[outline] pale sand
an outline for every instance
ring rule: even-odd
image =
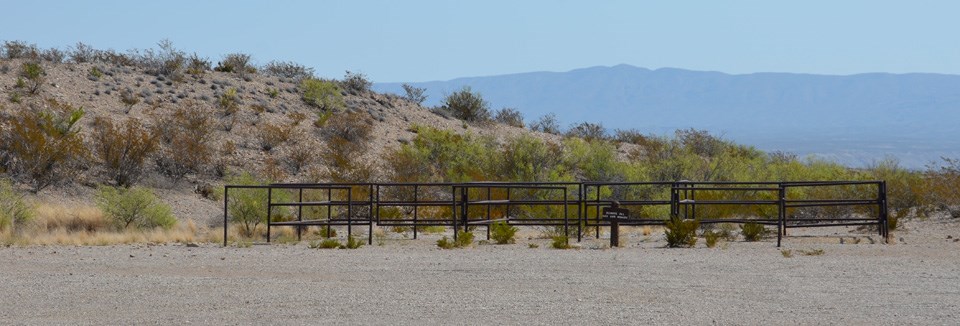
[[[666,249],[658,231],[648,238],[635,231],[625,237],[630,247],[596,250],[606,239],[584,241],[582,250],[550,250],[548,240],[524,239],[513,245],[478,245],[462,250],[438,250],[432,243],[439,235],[428,235],[417,241],[396,239],[355,250],[315,250],[304,244],[221,248],[211,243],[194,248],[177,245],[162,246],[58,247],[0,248],[0,324],[505,324],[923,324],[960,324],[960,241],[960,220],[933,219],[906,221],[904,230],[894,231],[895,244],[879,244],[875,235],[838,228],[798,231],[794,235],[826,235],[822,237],[798,236],[787,238],[783,249],[793,250],[793,258],[785,258],[772,240],[757,243],[731,242],[712,249],[703,247],[703,239],[694,249]],[[824,255],[806,257],[800,250],[823,249]],[[528,248],[528,242],[538,243],[540,248]]]

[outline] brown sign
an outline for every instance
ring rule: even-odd
[[[624,208],[605,207],[602,211],[602,219],[609,221],[615,221],[624,220],[628,219],[629,215],[629,210]]]

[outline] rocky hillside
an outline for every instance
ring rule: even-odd
[[[501,139],[530,131],[499,124],[469,124],[459,120],[444,117],[401,97],[360,90],[343,88],[341,108],[322,109],[307,103],[299,80],[247,69],[242,73],[212,70],[209,63],[202,69],[183,69],[170,76],[139,64],[125,64],[103,60],[77,63],[67,59],[44,60],[5,53],[5,58],[0,60],[0,88],[4,120],[15,119],[25,111],[50,110],[52,106],[82,108],[84,113],[78,124],[85,146],[92,150],[86,162],[77,167],[80,171],[33,195],[40,201],[90,203],[95,187],[113,183],[97,162],[95,134],[100,128],[102,119],[119,124],[131,119],[141,123],[145,129],[160,133],[176,125],[177,109],[195,112],[207,121],[199,127],[207,131],[204,142],[208,148],[204,165],[180,178],[171,178],[163,169],[163,155],[173,155],[182,143],[175,141],[164,145],[147,159],[144,177],[137,184],[154,188],[161,198],[173,205],[176,215],[205,221],[216,220],[220,205],[198,193],[198,189],[217,187],[229,173],[247,172],[289,182],[324,181],[326,166],[320,156],[326,146],[324,134],[328,124],[343,116],[352,114],[371,127],[368,144],[358,158],[374,167],[374,180],[387,177],[380,168],[385,152],[413,139],[415,134],[411,126],[418,125],[491,136]],[[38,62],[42,70],[37,83],[25,76],[25,66]],[[559,139],[555,135],[532,133],[543,139]],[[19,188],[28,189],[27,182],[20,180]],[[11,170],[8,176],[16,178]]]

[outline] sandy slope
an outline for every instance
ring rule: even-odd
[[[464,250],[438,250],[432,243],[439,235],[428,235],[419,240],[391,239],[383,246],[369,246],[356,250],[313,250],[304,245],[255,245],[249,248],[222,248],[212,244],[193,248],[178,246],[36,247],[0,249],[0,324],[334,324],[664,324],[955,324],[960,321],[960,268],[960,220],[934,219],[907,221],[904,230],[895,232],[895,244],[870,244],[877,236],[844,228],[797,231],[782,248],[792,250],[794,256],[786,259],[771,241],[722,243],[721,248],[665,249],[657,232],[648,238],[635,232],[627,237],[630,247],[598,250],[605,240],[586,239],[581,250],[548,250],[548,240],[524,239],[512,246],[478,245]],[[801,250],[823,249],[824,255],[804,256]],[[541,248],[528,248],[528,242],[538,243]]]

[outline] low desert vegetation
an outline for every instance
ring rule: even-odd
[[[665,223],[665,234],[668,247],[674,248],[679,247],[694,247],[697,241],[696,232],[700,225],[699,221],[694,220],[672,219]]]
[[[51,185],[69,180],[80,172],[80,167],[87,161],[88,151],[79,132],[79,121],[84,115],[85,110],[52,100],[48,100],[46,109],[21,108],[12,116],[8,116],[5,120],[6,128],[0,130],[4,144],[0,145],[4,154],[1,158],[6,168],[12,175],[25,181],[30,185],[31,191],[35,193]]]
[[[114,226],[121,230],[129,228],[146,229],[156,228],[171,229],[177,222],[176,218],[172,215],[170,206],[161,201],[148,189],[140,187],[124,188],[116,188],[102,185],[98,190],[95,200],[98,207],[111,222]]]
[[[756,241],[760,241],[768,232],[764,226],[760,224],[756,223],[747,223],[741,226],[741,231],[745,241],[752,242]]]
[[[515,243],[515,235],[518,230],[518,228],[501,221],[502,222],[496,222],[490,225],[490,229],[491,237],[497,244],[510,244]]]
[[[450,240],[447,236],[443,236],[441,239],[437,240],[437,246],[442,249],[447,249],[462,248],[469,247],[473,242],[474,236],[472,232],[462,231],[457,231],[457,240]]]
[[[481,94],[474,92],[470,87],[467,86],[446,96],[444,99],[442,108],[451,114],[455,118],[469,122],[486,122],[491,120],[491,115],[488,102],[483,98]]]

